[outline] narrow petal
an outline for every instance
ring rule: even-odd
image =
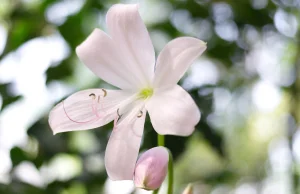
[[[136,88],[137,83],[139,82],[136,76],[132,72],[126,65],[126,61],[124,61],[124,57],[120,55],[118,48],[112,39],[105,33],[99,29],[95,29],[87,39],[80,45],[76,48],[76,52],[81,61],[92,71],[98,76],[105,81],[119,88],[124,89],[129,89]]]
[[[155,72],[154,85],[157,87],[176,84],[181,78],[195,59],[205,51],[206,47],[206,43],[198,39],[190,37],[181,37],[173,40],[166,45],[159,55],[157,61]]]
[[[155,130],[160,134],[165,135],[165,134],[174,135],[187,136],[191,134],[194,130],[195,125],[199,122],[200,118],[200,112],[197,106],[191,97],[182,87],[176,85],[166,89],[161,89],[155,92],[152,98],[147,102],[146,107],[147,111],[149,111],[151,122]]]
[[[120,90],[89,89],[75,93],[66,99],[55,106],[51,111],[49,117],[49,122],[50,126],[54,133],[54,134],[67,131],[85,130],[94,128],[99,127],[106,124],[111,121],[115,118],[117,108],[122,102],[129,98],[131,94],[125,92]]]
[[[113,130],[106,148],[105,159],[105,164],[108,175],[112,180],[132,180],[133,178],[134,170],[139,151],[141,141],[143,133],[144,124],[145,120],[146,110],[143,110],[143,114],[141,117],[137,117],[133,122],[125,122],[125,120],[119,124],[116,125]]]
[[[135,4],[128,5],[122,4],[117,4],[110,8],[107,14],[106,19],[108,30],[112,38],[118,46],[120,52],[129,68],[138,76],[142,86],[149,85],[153,77],[154,72],[155,58],[155,54],[153,46],[150,37],[146,28],[139,14],[138,10],[138,6]]]

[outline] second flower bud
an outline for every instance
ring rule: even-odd
[[[156,147],[147,151],[141,155],[141,156],[138,160],[135,168],[134,181],[136,187],[148,190],[154,190],[160,187],[164,180],[166,176],[168,167],[169,155],[168,151],[166,148],[162,147]]]

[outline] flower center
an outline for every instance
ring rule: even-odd
[[[145,88],[143,89],[139,92],[138,97],[142,99],[147,99],[147,98],[152,96],[153,94],[153,88]]]

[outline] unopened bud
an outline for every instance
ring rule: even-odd
[[[182,194],[193,194],[193,188],[192,184],[189,184],[185,189]]]
[[[138,160],[135,169],[134,179],[135,185],[136,187],[148,190],[154,190],[160,187],[164,180],[166,176],[168,167],[169,155],[168,151],[166,148],[162,147],[156,147],[149,150],[142,154],[140,158]]]

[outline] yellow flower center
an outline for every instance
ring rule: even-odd
[[[145,99],[146,99],[152,96],[153,94],[153,88],[145,88],[140,91],[138,96],[140,97],[138,98]]]

